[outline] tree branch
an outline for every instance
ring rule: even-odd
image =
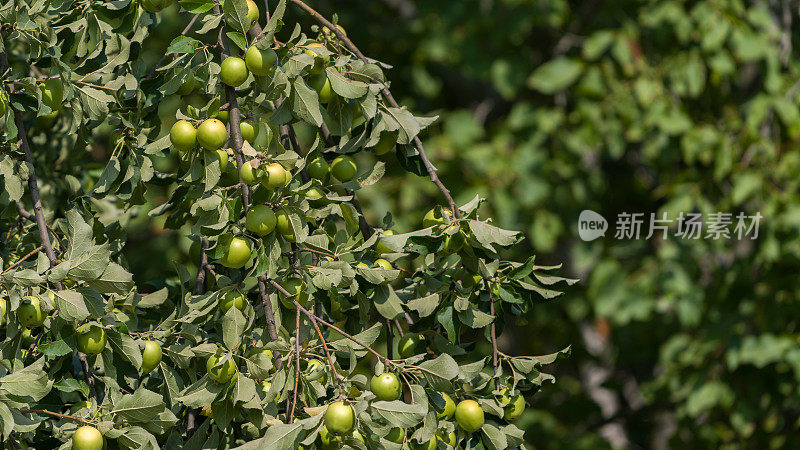
[[[33,155],[27,138],[26,131],[21,114],[16,109],[13,104],[9,102],[8,105],[14,117],[18,136],[18,147],[22,149],[24,153],[24,158],[28,167],[29,173],[28,184],[30,197],[33,204],[35,221],[39,232],[40,238],[51,268],[58,264],[52,245],[48,231],[47,225],[44,217],[43,208],[39,193],[38,181],[33,160]],[[0,73],[6,73],[10,68],[4,42],[0,35]],[[63,285],[60,281],[55,283],[59,290],[63,290]]]
[[[268,296],[266,285],[266,281],[267,279],[265,275],[262,275],[257,278],[262,307],[264,311],[267,330],[271,341],[278,341],[278,336],[274,319],[274,314],[271,302]],[[276,368],[280,368],[282,364],[282,359],[278,358],[276,361]]]
[[[26,409],[18,411],[21,413],[26,414],[42,414],[49,415],[55,417],[68,419],[76,421],[87,424],[91,424],[92,422],[86,419],[70,415],[63,414],[41,409]]]
[[[205,275],[208,264],[207,256],[206,251],[208,248],[209,242],[207,238],[203,237],[201,240],[201,253],[200,260],[196,277],[195,281],[194,292],[195,295],[199,295],[203,293],[205,280]]]
[[[233,148],[239,174],[239,181],[242,189],[243,203],[245,212],[249,209],[250,191],[249,186],[243,182],[241,175],[241,169],[244,163],[244,159],[242,153],[243,139],[241,135],[240,123],[241,115],[237,101],[235,88],[226,85],[225,88],[229,114],[228,123],[233,144]],[[218,37],[218,44],[222,50],[221,53],[223,62],[230,55],[229,47],[224,34],[225,24],[222,20]],[[214,14],[221,14],[219,3],[214,5]]]
[[[338,39],[344,43],[346,47],[365,63],[370,62],[363,54],[343,32],[331,22],[326,19],[318,12],[300,0],[290,0],[296,5],[312,16],[316,20],[336,35]],[[414,142],[415,146],[419,153],[430,179],[439,189],[447,201],[453,213],[454,217],[461,218],[461,215],[449,191],[441,181],[436,173],[436,169],[428,158],[423,145],[419,137],[415,137]],[[393,107],[398,108],[400,107],[393,97],[388,87],[384,87],[382,93],[387,102]]]

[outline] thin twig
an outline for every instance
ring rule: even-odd
[[[493,366],[497,371],[498,365],[498,350],[496,334],[496,328],[495,324],[496,322],[495,309],[492,291],[491,287],[487,281],[485,281],[487,286],[489,287],[490,307],[490,313],[493,317],[490,333],[491,333],[491,340],[493,351]]]
[[[87,424],[93,423],[89,420],[74,416],[54,412],[46,410],[38,409],[25,409],[23,410],[19,410],[20,413],[27,414],[42,414],[49,415],[55,417],[68,419],[76,421]]]
[[[299,343],[300,337],[300,311],[297,309],[296,316],[295,350],[295,366],[296,364],[295,372],[295,376],[293,394],[293,399],[289,422],[293,422],[298,396],[298,390],[300,374],[300,347]]]
[[[97,400],[97,394],[95,388],[93,373],[92,374],[91,369],[89,366],[87,358],[85,354],[79,352],[78,357],[81,363],[82,367],[84,371],[84,376],[87,383],[89,387],[91,396]]]
[[[346,47],[365,63],[369,63],[369,61],[364,55],[342,31],[332,23],[326,19],[318,12],[300,0],[290,0],[295,4],[312,16],[316,20],[335,34],[338,39],[344,43]],[[454,217],[461,218],[461,214],[456,205],[449,191],[437,176],[435,168],[428,158],[423,145],[419,137],[415,137],[414,142],[415,146],[419,153],[430,179],[439,189],[447,201],[453,213]],[[398,104],[387,87],[383,87],[382,93],[387,102],[394,108],[399,108]]]
[[[7,268],[1,273],[4,274],[13,269],[26,260],[31,256],[39,252],[43,247],[41,245],[35,249],[27,254],[25,255],[16,262]]]
[[[343,391],[339,375],[335,367],[333,359],[331,355],[326,341],[318,325],[315,315],[309,316],[309,317],[322,343],[326,357],[327,357],[328,363],[332,370],[333,377],[336,380],[340,396],[340,397],[344,397]]]

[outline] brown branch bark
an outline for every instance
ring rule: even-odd
[[[43,207],[40,197],[38,183],[38,179],[33,161],[33,154],[27,138],[26,131],[21,114],[16,109],[13,104],[9,103],[8,105],[13,116],[17,128],[18,140],[18,147],[22,149],[25,161],[28,166],[29,173],[28,184],[30,197],[33,205],[35,222],[36,222],[43,248],[52,268],[58,263],[53,249],[43,211]],[[10,68],[3,39],[0,36],[0,73],[5,74]],[[60,281],[55,283],[59,290],[63,290],[63,285]]]
[[[349,50],[365,63],[370,62],[364,55],[346,35],[332,23],[326,19],[318,12],[300,0],[291,0],[294,4],[298,6],[311,16],[318,22],[332,31],[345,46]],[[430,179],[438,188],[447,201],[456,219],[462,217],[449,191],[437,176],[436,169],[430,161],[425,151],[423,144],[419,138],[415,136],[414,143],[416,148],[419,153]],[[387,102],[393,107],[399,108],[399,106],[388,88],[384,86],[382,93]]]
[[[265,275],[258,276],[258,284],[261,301],[264,312],[267,330],[271,341],[278,341],[278,336],[274,318],[274,312],[272,308],[272,304],[268,296],[266,285],[267,279]],[[282,359],[278,358],[276,361],[276,369],[280,369],[282,365]]]
[[[196,277],[195,281],[194,292],[195,295],[199,295],[203,293],[205,280],[206,269],[208,265],[208,261],[206,251],[208,249],[209,241],[205,237],[201,239],[201,253],[200,260]]]
[[[495,323],[496,321],[494,301],[491,287],[487,281],[486,284],[489,288],[490,306],[490,313],[493,317],[490,330],[491,336],[491,340],[493,352],[493,366],[496,370],[498,367],[498,350],[496,334],[496,327]]]
[[[97,394],[95,388],[94,378],[90,368],[88,362],[87,358],[85,354],[79,352],[78,357],[81,363],[84,372],[84,376],[87,383],[89,387],[91,395],[93,398],[97,399]]]
[[[243,139],[241,135],[240,123],[241,115],[237,101],[235,88],[229,86],[225,86],[226,98],[228,105],[229,116],[228,121],[230,132],[230,137],[233,143],[233,148],[239,174],[239,180],[242,191],[244,209],[245,213],[249,208],[250,193],[249,186],[243,182],[241,175],[241,169],[244,163],[242,152]],[[221,49],[222,61],[231,56],[227,40],[224,36],[225,25],[223,20],[220,27],[220,32],[218,36],[218,44]],[[214,5],[214,14],[220,14],[221,12],[219,4]]]

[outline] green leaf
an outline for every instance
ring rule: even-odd
[[[568,87],[577,80],[582,71],[583,65],[580,61],[564,57],[561,57],[547,62],[536,69],[527,81],[528,86],[545,94],[553,94]]]

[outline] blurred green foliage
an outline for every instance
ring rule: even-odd
[[[799,297],[796,279],[800,264],[800,206],[798,202],[800,121],[797,1],[675,1],[442,0],[433,2],[390,0],[368,2],[316,1],[313,6],[328,16],[335,13],[351,39],[367,54],[396,67],[388,72],[396,98],[417,112],[441,115],[423,139],[433,162],[461,204],[478,194],[488,197],[487,211],[504,227],[525,230],[529,239],[516,250],[518,258],[536,252],[542,263],[568,261],[565,274],[583,279],[567,298],[535,309],[527,326],[509,327],[501,344],[507,353],[545,353],[573,343],[573,357],[559,366],[559,384],[536,395],[533,409],[519,420],[531,443],[540,448],[596,448],[611,445],[641,447],[736,447],[783,448],[800,445],[800,396]],[[758,240],[695,240],[669,239],[618,240],[613,237],[614,220],[620,212],[668,214],[715,211],[764,215]],[[374,224],[390,210],[399,230],[409,230],[440,197],[429,180],[408,175],[393,160],[380,189],[365,189],[363,197]],[[612,228],[605,238],[586,243],[577,237],[577,216],[584,209],[596,210],[610,220]],[[165,36],[173,35],[184,23],[165,21]],[[156,60],[164,49],[151,48],[144,58]],[[288,21],[311,22],[292,9]],[[141,245],[169,247],[161,240],[148,240]]]

